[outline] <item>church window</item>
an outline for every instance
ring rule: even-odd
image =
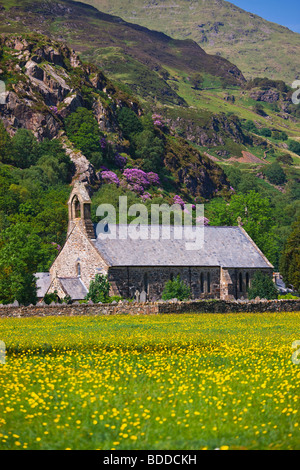
[[[81,267],[80,263],[77,263],[77,276],[80,277],[81,275]]]
[[[211,286],[210,273],[207,273],[207,292],[210,293],[211,291]]]
[[[144,290],[147,294],[148,290],[148,275],[146,272],[144,275]]]
[[[239,274],[239,291],[242,292],[243,292],[243,277],[241,271]]]
[[[75,218],[79,218],[81,217],[81,213],[80,202],[77,197],[76,195],[73,200],[73,211]]]
[[[200,292],[203,293],[204,291],[204,275],[201,271],[200,278]]]
[[[250,285],[249,274],[247,271],[246,276],[246,289],[248,289]]]

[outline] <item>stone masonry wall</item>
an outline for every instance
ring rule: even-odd
[[[81,278],[87,289],[91,280],[98,273],[100,268],[104,273],[108,270],[106,264],[85,234],[83,234],[79,226],[76,226],[67,240],[62,250],[50,268],[51,278],[54,279],[56,271],[59,277],[64,278],[73,277],[77,277],[78,273],[78,263],[80,263]]]
[[[108,278],[115,294],[127,298],[133,297],[136,290],[140,292],[144,290],[147,294],[147,299],[154,301],[160,299],[164,288],[167,281],[179,275],[182,280],[191,288],[193,298],[201,299],[220,298],[220,267],[203,268],[199,267],[152,267],[117,267],[109,268],[108,273]]]
[[[210,300],[212,301],[195,301],[177,302],[173,301],[165,302],[155,302],[137,303],[139,302],[130,303],[125,301],[114,304],[100,304],[61,305],[57,304],[48,306],[30,306],[28,307],[0,306],[0,318],[18,317],[26,317],[67,316],[94,315],[116,315],[121,314],[138,315],[161,314],[173,314],[196,313],[202,314],[207,313],[236,313],[243,312],[252,313],[275,312],[285,312],[300,311],[300,300],[247,301],[249,302],[237,301]]]

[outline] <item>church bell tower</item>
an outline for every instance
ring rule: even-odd
[[[87,189],[86,184],[76,180],[68,202],[69,219],[68,230],[68,235],[70,234],[74,227],[76,225],[80,226],[81,230],[85,232],[86,236],[90,239],[96,239],[95,233],[94,226],[91,219],[91,201],[90,196]]]

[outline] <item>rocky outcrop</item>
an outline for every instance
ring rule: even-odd
[[[174,119],[167,118],[166,121],[175,134],[179,128],[180,131],[188,141],[204,147],[214,147],[222,145],[225,145],[225,140],[229,138],[234,142],[241,144],[249,143],[249,137],[245,135],[241,127],[241,124],[236,116],[232,116],[228,117],[223,114],[218,114],[210,115],[204,123],[203,118],[196,113],[192,120],[191,118],[178,117]]]
[[[102,131],[109,132],[121,133],[118,127],[117,110],[123,106],[130,106],[136,113],[141,114],[139,106],[114,87],[101,72],[81,63],[76,53],[65,46],[40,36],[27,38],[22,36],[9,36],[1,35],[0,40],[0,47],[10,48],[11,53],[5,65],[5,72],[14,78],[5,94],[5,98],[0,106],[0,117],[11,136],[20,128],[31,130],[39,141],[57,138],[61,139],[66,152],[74,164],[74,178],[93,184],[95,179],[95,171],[93,166],[82,153],[74,149],[64,134],[64,120],[79,107],[86,106],[86,102],[93,96],[92,109]],[[89,97],[85,96],[86,90],[90,92]]]
[[[79,180],[78,181],[87,183],[89,185],[93,185],[97,179],[94,166],[90,163],[88,159],[83,155],[83,153],[75,149],[68,139],[64,135],[61,138],[62,145],[70,159],[73,162],[75,170],[73,178],[73,181]]]
[[[254,99],[256,101],[260,101],[270,103],[274,103],[279,101],[280,97],[280,93],[275,89],[270,89],[266,90],[257,90],[253,91],[250,95],[250,98]]]
[[[182,139],[178,139],[176,143],[169,138],[166,143],[166,154],[164,160],[164,165],[170,172],[174,178],[177,189],[184,193],[190,198],[190,196],[197,197],[204,199],[210,198],[213,193],[229,190],[230,185],[222,169],[206,156],[202,156],[196,149],[190,146],[187,142]]]
[[[130,100],[121,92],[98,70],[81,63],[76,53],[64,45],[53,41],[45,37],[33,36],[29,39],[21,36],[9,36],[1,35],[0,40],[0,46],[8,47],[12,52],[7,64],[7,72],[15,78],[6,95],[5,103],[0,108],[0,115],[8,131],[12,134],[21,127],[31,130],[39,140],[46,138],[55,138],[63,128],[64,121],[69,114],[75,111],[78,107],[85,106],[93,93],[92,109],[102,131],[111,132],[118,132],[118,124],[116,116],[117,109],[123,106],[131,107],[138,114],[142,114],[137,102]],[[89,97],[85,96],[86,91],[90,92]],[[97,92],[101,91],[101,97]]]

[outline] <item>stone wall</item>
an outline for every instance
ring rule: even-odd
[[[107,270],[107,266],[102,258],[91,242],[82,231],[79,225],[76,225],[70,234],[62,250],[52,265],[50,269],[51,278],[54,279],[57,273],[58,277],[63,278],[78,277],[78,263],[80,266],[81,279],[88,289],[90,282],[101,269],[105,273]],[[52,292],[53,290],[48,291]]]
[[[193,298],[206,299],[220,298],[220,268],[218,267],[162,267],[148,266],[150,267],[111,267],[108,271],[108,279],[113,289],[114,295],[119,295],[124,298],[129,298],[133,297],[136,290],[140,292],[144,290],[147,294],[147,300],[155,301],[160,299],[164,288],[167,281],[179,275],[181,279],[191,288]]]
[[[258,270],[257,268],[221,268],[220,287],[220,294],[219,298],[226,300],[245,299],[248,297],[247,290],[251,285],[253,278],[255,274]],[[260,268],[259,270],[272,278],[273,274],[273,268]]]
[[[58,304],[47,306],[31,306],[27,307],[21,306],[17,307],[13,306],[0,306],[0,318],[13,317],[32,317],[37,316],[41,317],[52,316],[68,316],[91,315],[116,315],[120,314],[141,315],[157,314],[212,313],[232,313],[245,312],[252,313],[275,312],[285,312],[300,311],[300,299],[298,300],[260,301],[252,301],[248,302],[238,301],[232,302],[220,300],[175,302],[176,301],[162,302],[155,302],[137,303],[139,302],[130,303],[125,301],[114,304],[86,304],[74,305]]]

